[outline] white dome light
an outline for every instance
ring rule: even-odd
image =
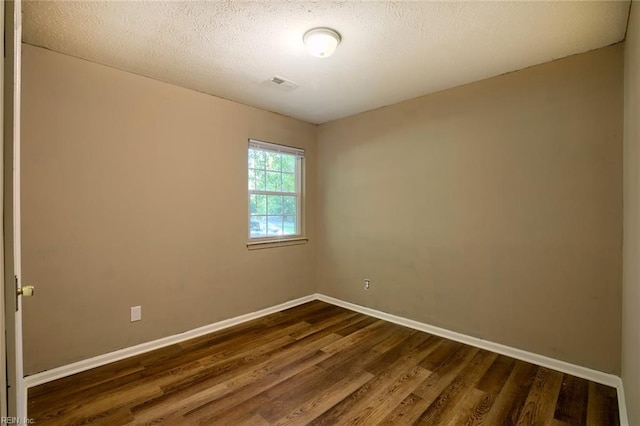
[[[327,57],[333,54],[341,40],[341,37],[339,33],[329,28],[314,28],[304,33],[303,40],[309,51],[313,55],[317,57]]]

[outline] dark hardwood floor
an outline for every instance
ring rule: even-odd
[[[214,425],[294,425],[377,424],[396,425],[413,424],[436,425],[619,425],[616,389],[373,318],[321,302],[316,301],[218,332],[45,384],[28,390],[28,415],[42,425],[123,425],[127,424]]]

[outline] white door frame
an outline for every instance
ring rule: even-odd
[[[0,385],[3,389],[3,410],[6,409],[6,416],[22,419],[27,418],[27,399],[23,371],[21,298],[15,298],[17,287],[21,287],[20,179],[20,109],[21,79],[21,41],[22,37],[21,0],[3,1],[4,17],[3,24],[5,44],[4,48],[3,75],[2,81],[4,90],[3,102],[3,156],[2,160],[3,222],[5,230],[12,229],[8,232],[3,232],[3,276],[4,292],[2,326],[1,330],[7,332],[2,353],[6,356],[4,365],[0,364],[0,369],[5,370],[5,364],[9,373],[1,378],[6,381]],[[11,387],[7,390],[7,381]]]
[[[14,0],[14,27],[13,31],[14,37],[14,59],[13,63],[14,75],[13,95],[14,100],[13,127],[14,136],[13,143],[13,212],[14,224],[13,228],[14,240],[14,273],[17,278],[18,287],[22,287],[21,261],[21,131],[21,58],[22,36],[22,0]],[[16,417],[21,418],[27,418],[27,397],[24,383],[23,360],[22,327],[22,297],[19,297],[15,320],[16,384],[16,400],[17,406]]]
[[[5,325],[5,299],[4,290],[0,292],[0,417],[8,417],[7,404],[7,377],[6,364],[7,360],[6,356]],[[0,129],[2,129],[2,135],[4,135],[4,71],[5,57],[4,53],[0,57]],[[4,269],[4,238],[4,228],[0,245],[0,284],[2,289],[5,289]],[[4,192],[4,173],[3,162],[4,164],[3,153],[4,149],[0,149],[0,189]],[[4,2],[0,8],[0,21],[2,24],[2,33],[4,37],[6,27],[4,17],[5,7]]]

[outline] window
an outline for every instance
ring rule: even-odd
[[[265,240],[298,237],[302,236],[302,190],[302,169],[305,150],[253,140],[249,140],[248,157],[249,232],[250,239],[260,239]]]

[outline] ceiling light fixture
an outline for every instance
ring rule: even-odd
[[[336,31],[329,28],[320,27],[311,29],[304,34],[303,40],[309,51],[313,56],[320,57],[327,57],[333,54],[341,40],[340,34]]]

